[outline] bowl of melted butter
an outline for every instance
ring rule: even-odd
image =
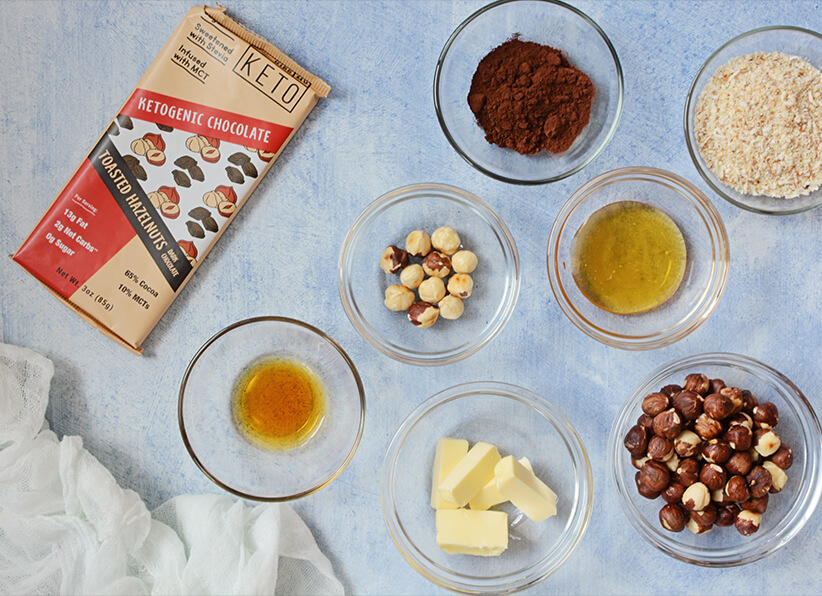
[[[722,296],[728,279],[730,258],[727,234],[719,213],[706,196],[690,182],[672,173],[654,168],[630,167],[607,172],[586,183],[563,206],[552,228],[548,248],[548,270],[550,283],[557,302],[569,320],[586,334],[609,346],[632,350],[654,349],[672,344],[691,333],[710,316]]]
[[[317,491],[339,475],[354,455],[363,432],[365,400],[363,387],[358,372],[342,348],[320,330],[296,320],[278,317],[259,317],[238,322],[220,331],[205,343],[190,362],[180,388],[178,407],[179,426],[186,447],[194,462],[207,477],[224,489],[243,498],[261,501],[284,501],[299,498]]]

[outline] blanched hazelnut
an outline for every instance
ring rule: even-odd
[[[733,454],[725,464],[725,469],[732,475],[747,475],[753,466],[753,462],[750,453],[747,451],[741,451]]]
[[[217,192],[213,191],[207,191],[203,196],[203,201],[205,205],[212,208],[216,208],[219,203],[223,200]]]
[[[434,277],[429,277],[421,283],[418,289],[420,299],[425,302],[436,303],[440,301],[446,294],[445,286],[441,278]]]
[[[422,265],[424,272],[431,277],[445,278],[450,274],[451,268],[451,262],[449,257],[442,253],[434,251],[428,254],[423,260]]]
[[[770,402],[765,402],[758,405],[753,409],[753,416],[754,422],[757,428],[770,429],[777,425],[778,421],[778,409],[776,405]]]
[[[406,251],[411,255],[417,257],[424,257],[431,251],[431,240],[428,234],[422,230],[414,230],[406,237]]]
[[[710,380],[703,374],[690,374],[686,377],[683,388],[703,396],[707,394],[710,388]]]
[[[147,195],[151,203],[155,208],[159,209],[161,205],[165,200],[163,196],[158,192],[151,192]]]
[[[679,505],[670,503],[662,507],[659,513],[659,519],[662,526],[667,530],[674,532],[680,532],[685,528],[688,518],[687,514]]]
[[[770,461],[766,461],[762,465],[771,475],[772,480],[771,487],[769,491],[771,493],[776,493],[781,491],[784,487],[787,481],[787,475],[783,470]]]
[[[786,470],[791,467],[793,458],[792,455],[792,449],[783,443],[780,447],[770,458],[773,463],[781,469]]]
[[[400,276],[400,282],[406,287],[412,290],[418,288],[425,278],[425,274],[421,265],[417,264],[412,264],[402,269]]]
[[[671,458],[674,454],[673,441],[664,437],[654,435],[648,442],[648,456],[657,461],[663,462]]]
[[[449,293],[463,300],[469,298],[473,292],[473,281],[469,274],[457,273],[449,279],[447,288]]]
[[[674,450],[682,457],[691,457],[700,452],[702,440],[700,438],[697,434],[689,430],[683,430],[674,440]]]
[[[407,313],[408,320],[417,327],[426,328],[432,326],[436,321],[439,315],[439,310],[435,305],[421,301],[412,304]]]
[[[761,522],[761,515],[752,511],[742,510],[737,515],[735,521],[735,526],[741,535],[746,536],[751,535],[757,531]]]
[[[762,457],[767,457],[775,453],[781,445],[781,441],[778,435],[773,430],[761,428],[754,433],[754,448]]]
[[[408,264],[408,253],[404,250],[397,247],[398,246],[390,245],[383,252],[380,259],[380,268],[387,274],[393,274],[395,273]]]
[[[772,477],[769,471],[762,466],[754,466],[746,477],[746,478],[752,498],[760,498],[768,493],[772,485]]]
[[[461,299],[451,295],[447,295],[438,304],[440,311],[440,316],[446,319],[453,320],[458,319],[464,313],[464,305]]]
[[[705,440],[709,440],[718,437],[723,431],[722,425],[719,421],[712,418],[705,413],[704,413],[697,418],[694,426],[694,430],[699,436]]]
[[[750,499],[751,495],[745,477],[738,475],[734,475],[727,482],[724,490],[728,500],[739,503]]]
[[[667,459],[663,462],[671,473],[675,473],[678,468],[680,462],[680,458],[674,453]]]
[[[456,231],[452,228],[447,226],[443,226],[435,230],[431,236],[431,242],[433,247],[449,256],[455,254],[459,249],[461,242],[460,238]]]
[[[413,303],[415,299],[414,293],[403,285],[390,285],[385,291],[385,297],[384,304],[389,310],[397,312],[407,310]]]
[[[639,482],[650,491],[654,491],[658,493],[668,486],[670,475],[669,470],[662,463],[652,460],[648,460],[642,467],[639,472]]]
[[[461,250],[454,254],[451,258],[453,270],[458,273],[463,273],[470,274],[477,268],[478,260],[476,254],[468,250]]]
[[[669,407],[669,397],[661,393],[651,393],[643,399],[642,408],[644,413],[652,417],[656,416]]]
[[[706,507],[710,502],[710,493],[706,485],[700,482],[697,482],[687,487],[682,497],[682,504],[690,511],[700,511]]]

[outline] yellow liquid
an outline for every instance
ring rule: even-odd
[[[632,201],[623,201],[610,204],[592,214],[577,232],[572,250],[572,272],[579,289],[596,306],[616,314],[631,314],[650,310],[665,302],[677,289],[684,275],[686,264],[686,245],[681,232],[673,220],[661,210],[643,203]]]
[[[241,432],[250,442],[267,449],[283,450],[296,447],[304,443],[316,433],[325,415],[327,399],[324,386],[316,374],[303,364],[293,360],[268,358],[251,365],[237,380],[232,398],[232,412],[235,423]]]

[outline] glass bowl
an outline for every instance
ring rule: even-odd
[[[240,497],[260,501],[287,501],[308,495],[327,485],[340,474],[354,455],[363,432],[365,401],[364,391],[358,372],[342,348],[320,330],[296,320],[279,317],[259,317],[241,321],[223,329],[206,342],[192,359],[184,375],[179,393],[178,412],[180,431],[188,452],[201,471],[218,486]],[[269,357],[291,359],[303,364],[318,376],[326,391],[326,413],[316,433],[302,445],[286,450],[272,450],[256,446],[242,435],[234,422],[231,405],[233,390],[238,377],[254,363]]]
[[[723,294],[729,274],[730,255],[727,234],[720,216],[715,207],[697,187],[678,175],[659,169],[640,167],[628,167],[607,172],[589,181],[573,194],[560,211],[552,227],[548,247],[548,270],[550,283],[557,302],[567,317],[587,335],[609,346],[630,350],[645,350],[667,346],[690,334],[710,316]],[[592,214],[609,204],[625,200],[638,201],[660,209],[673,219],[684,237],[687,253],[687,260],[683,279],[675,292],[666,302],[648,311],[626,315],[612,313],[595,306],[579,289],[572,273],[572,248],[577,232]]]
[[[699,70],[690,87],[685,105],[684,118],[685,138],[691,158],[699,174],[719,196],[738,207],[760,214],[785,215],[806,211],[822,205],[822,188],[804,197],[786,199],[747,195],[741,193],[720,181],[708,167],[698,149],[694,132],[695,112],[700,95],[717,70],[732,58],[756,52],[781,52],[802,57],[818,69],[822,69],[822,35],[810,30],[788,26],[776,26],[756,29],[737,36],[720,47],[709,57]]]
[[[728,567],[750,563],[775,552],[797,534],[813,514],[822,494],[822,430],[812,407],[800,390],[786,377],[772,368],[747,356],[725,353],[708,353],[690,356],[665,365],[648,376],[625,402],[611,430],[608,448],[612,478],[623,510],[630,523],[645,540],[666,554],[687,563],[709,567]],[[687,374],[700,372],[711,378],[722,378],[727,385],[749,390],[762,402],[771,400],[779,409],[779,421],[774,430],[793,451],[793,465],[787,470],[788,482],[780,493],[770,495],[767,511],[763,513],[761,526],[753,536],[743,537],[732,527],[717,527],[706,534],[696,535],[687,530],[677,533],[664,530],[658,522],[658,512],[664,503],[661,498],[651,501],[638,495],[634,481],[635,471],[622,440],[642,412],[641,403],[645,396],[668,384],[681,384]]]
[[[479,350],[497,335],[513,312],[520,286],[519,257],[513,237],[499,216],[479,198],[456,187],[439,184],[414,184],[391,191],[376,200],[356,220],[343,245],[339,270],[339,289],[344,310],[357,331],[378,350],[402,362],[419,365],[439,365],[457,361]],[[379,266],[380,257],[386,246],[395,245],[404,248],[407,234],[416,229],[426,230],[430,234],[439,226],[452,226],[460,236],[464,247],[477,253],[479,264],[472,274],[474,289],[472,296],[465,300],[464,314],[457,320],[440,319],[430,328],[415,328],[402,312],[391,312],[384,304],[384,291],[390,284],[400,284],[399,275],[386,275]]]
[[[495,179],[510,183],[529,185],[554,182],[580,171],[598,156],[613,136],[621,115],[623,100],[623,78],[621,65],[614,48],[602,29],[588,16],[576,8],[555,0],[500,0],[480,9],[460,24],[445,44],[436,67],[433,87],[435,108],[439,122],[446,137],[458,154],[479,171]],[[501,148],[488,142],[467,101],[473,75],[480,61],[492,50],[516,34],[524,41],[532,41],[561,50],[571,63],[589,76],[596,89],[589,123],[567,151],[560,154],[521,155],[513,150]]]
[[[592,474],[588,457],[579,437],[567,419],[549,402],[525,389],[503,383],[477,382],[453,387],[430,398],[415,409],[400,426],[390,444],[383,465],[381,477],[381,499],[388,530],[403,556],[425,578],[442,587],[461,593],[510,593],[536,585],[556,571],[568,558],[583,536],[591,516],[593,497]],[[497,507],[509,513],[509,547],[500,556],[482,557],[449,554],[439,549],[436,540],[435,515],[430,503],[432,468],[437,441],[441,437],[464,438],[471,444],[481,440],[496,445],[503,456],[528,457],[537,475],[556,492],[558,514],[536,524],[520,513],[509,503]]]

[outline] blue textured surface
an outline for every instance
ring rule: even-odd
[[[177,387],[190,357],[210,335],[235,320],[263,314],[287,315],[320,327],[344,346],[362,374],[368,401],[366,429],[359,451],[346,471],[331,486],[295,504],[350,593],[412,594],[439,591],[407,565],[388,536],[381,513],[378,481],[383,455],[394,430],[413,407],[434,393],[463,381],[492,380],[518,383],[550,399],[571,419],[589,451],[594,473],[595,505],[587,535],[564,567],[533,591],[556,593],[818,593],[822,591],[820,510],[789,546],[754,565],[726,570],[700,569],[672,560],[641,541],[623,517],[607,474],[607,433],[622,401],[644,376],[664,362],[697,352],[732,351],[758,358],[788,375],[821,411],[822,313],[820,309],[822,210],[774,219],[743,212],[713,195],[697,174],[687,154],[681,125],[685,94],[700,65],[719,44],[744,31],[769,24],[792,24],[822,30],[821,2],[638,2],[581,0],[575,3],[601,25],[621,56],[626,86],[624,114],[613,141],[589,168],[559,183],[535,188],[514,187],[483,177],[456,155],[441,133],[434,113],[431,87],[435,62],[448,35],[482,2],[230,2],[229,12],[331,84],[332,95],[320,104],[203,266],[148,339],[142,359],[125,352],[66,309],[8,259],[0,259],[0,340],[39,350],[54,360],[56,371],[47,417],[58,434],[78,434],[123,486],[137,490],[152,508],[178,493],[219,493],[189,459],[177,430]],[[727,224],[732,256],[731,276],[724,298],[709,321],[685,340],[657,352],[629,353],[608,348],[583,335],[562,314],[552,298],[545,268],[546,245],[552,221],[565,199],[586,180],[607,170],[629,165],[657,166],[685,176],[711,196]],[[516,311],[503,332],[481,352],[461,362],[431,370],[404,365],[382,356],[358,335],[343,314],[336,286],[338,251],[352,221],[372,199],[399,185],[431,181],[450,183],[476,193],[495,208],[514,234],[522,259],[522,290]],[[72,3],[5,2],[0,30],[6,53],[0,69],[0,254],[11,254],[30,231],[187,10],[186,3]]]

